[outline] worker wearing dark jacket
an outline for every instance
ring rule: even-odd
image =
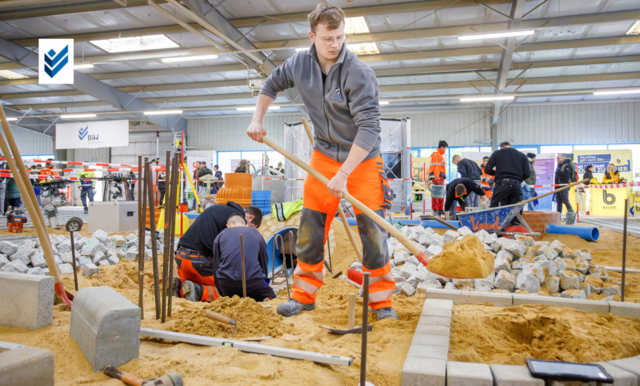
[[[570,167],[571,159],[565,159],[562,154],[557,154],[557,163],[558,165],[555,174],[555,184],[567,184],[571,183],[572,168]],[[563,204],[567,207],[567,212],[573,212],[572,206],[569,201],[569,189],[566,189],[557,193],[556,192],[557,212],[561,213]]]
[[[246,295],[257,301],[262,301],[266,299],[272,299],[276,297],[274,291],[267,285],[268,267],[268,259],[264,237],[254,228],[247,226],[243,218],[239,215],[234,214],[229,218],[226,229],[217,236],[213,245],[213,266],[216,286],[221,296],[231,297],[235,295],[243,297],[243,290],[240,235],[243,235],[243,245],[246,288]]]
[[[492,154],[484,169],[486,174],[495,176],[495,186],[490,207],[495,207],[515,204],[521,201],[522,197],[521,183],[530,177],[531,173],[530,165],[527,157],[522,153],[517,150],[512,148],[509,142],[504,142],[500,144],[501,149]]]
[[[179,242],[175,257],[179,277],[174,277],[174,296],[183,297],[192,301],[213,301],[219,296],[215,287],[213,263],[213,243],[216,238],[227,226],[228,219],[233,215],[241,216],[250,227],[257,228],[262,224],[262,212],[259,208],[251,206],[244,208],[230,200],[226,205],[214,205],[204,210],[184,234]]]
[[[485,195],[484,191],[479,184],[467,178],[459,178],[452,181],[447,185],[447,189],[445,205],[445,217],[448,221],[449,218],[455,219],[455,215],[457,210],[456,203],[460,205],[462,211],[466,210],[468,198],[472,192],[479,197]]]
[[[466,178],[471,180],[477,184],[477,185],[481,186],[482,171],[476,162],[466,159],[465,159],[458,155],[454,155],[452,159],[452,163],[456,164],[460,177]],[[479,196],[472,192],[470,192],[467,201],[467,205],[471,207],[479,207]]]

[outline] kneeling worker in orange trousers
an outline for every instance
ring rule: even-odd
[[[279,93],[289,88],[296,87],[308,111],[314,127],[314,150],[311,157],[310,166],[331,180],[328,187],[308,174],[304,184],[304,201],[299,230],[297,248],[298,264],[294,272],[292,299],[277,307],[278,314],[288,317],[297,315],[304,310],[314,310],[317,293],[323,283],[324,246],[343,192],[347,192],[384,218],[386,209],[390,209],[393,195],[386,178],[385,168],[381,153],[379,92],[375,73],[345,46],[344,14],[341,8],[322,3],[309,15],[311,46],[308,52],[299,52],[273,71],[260,91],[253,119],[246,133],[259,143],[266,132],[262,122],[266,112]],[[370,305],[379,319],[397,318],[390,297],[396,287],[390,271],[386,231],[354,207],[363,249],[363,271],[370,272]]]

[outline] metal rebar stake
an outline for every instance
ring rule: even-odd
[[[623,239],[622,262],[622,273],[621,296],[621,301],[624,302],[625,296],[625,287],[626,265],[626,257],[627,235],[627,229],[628,209],[628,205],[629,201],[627,197],[625,200],[624,224],[623,227]]]
[[[177,194],[174,186],[173,189],[171,205],[172,210],[171,211],[170,234],[170,254],[171,258],[169,264],[169,270],[171,278],[170,289],[170,294],[168,306],[168,315],[171,316],[172,305],[173,283],[173,270],[175,245],[175,225],[176,217],[175,198]],[[174,157],[172,167],[174,178],[172,178],[173,186],[177,184],[177,175],[176,171],[180,170],[177,157]]]
[[[74,274],[74,280],[75,290],[77,293],[78,289],[78,281],[77,277],[76,260],[75,252],[74,237],[74,233],[72,230],[70,233],[70,240],[72,256],[72,262]]]
[[[242,279],[243,298],[247,296],[246,287],[246,279],[245,264],[244,247],[243,238],[243,234],[240,235],[241,259]]]
[[[141,203],[140,210],[140,216],[138,235],[138,256],[139,278],[139,306],[141,309],[141,319],[144,319],[144,293],[144,250],[146,231],[146,201],[147,197],[146,192],[146,178],[144,178],[144,170],[142,164],[139,159],[139,169],[138,173],[139,179],[139,185],[138,190],[141,195],[138,199]],[[147,163],[147,159],[145,156],[144,161],[145,168]]]
[[[365,386],[366,384],[366,358],[367,354],[368,322],[369,285],[370,273],[365,271],[363,274],[363,282],[362,286],[363,290],[363,310],[362,329],[361,360],[360,385]]]
[[[167,219],[168,214],[165,206],[163,222],[164,235],[163,246],[163,250],[162,291],[162,318],[161,322],[164,323],[166,322],[167,309],[167,293],[169,273],[168,272],[168,256],[169,256],[167,243],[168,237],[168,233],[166,230],[168,224]],[[166,151],[165,174],[165,188],[166,186],[166,176],[170,169],[170,151]],[[155,185],[158,186],[158,183]],[[162,202],[159,203],[162,205]]]
[[[145,168],[146,174],[145,174],[147,181],[147,189],[149,205],[150,231],[150,240],[152,252],[152,257],[154,280],[154,292],[156,312],[156,319],[161,319],[161,306],[159,278],[159,272],[157,251],[156,236],[155,211],[153,196],[152,179],[152,175],[150,165],[147,164]]]

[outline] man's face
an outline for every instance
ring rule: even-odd
[[[452,158],[452,163],[457,165],[458,161],[459,163],[460,158],[454,158],[453,160]]]
[[[483,167],[486,166],[487,162],[488,164],[488,159],[483,159],[482,164]]]
[[[563,156],[559,154],[557,157],[557,161],[559,165],[560,164],[563,163],[564,159],[564,157]]]
[[[326,60],[334,60],[338,58],[342,46],[346,39],[344,32],[344,21],[337,29],[331,30],[328,29],[326,24],[317,24],[315,33],[309,31],[309,35],[312,41],[315,45],[318,56],[323,58]]]

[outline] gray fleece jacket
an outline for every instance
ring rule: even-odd
[[[365,161],[380,155],[380,122],[379,93],[377,81],[374,71],[343,45],[338,60],[330,69],[323,86],[322,72],[314,45],[306,52],[300,52],[288,59],[271,73],[259,93],[275,99],[278,92],[291,88],[296,87],[308,111],[314,126],[314,148],[337,162],[345,162],[353,143],[370,152]]]

